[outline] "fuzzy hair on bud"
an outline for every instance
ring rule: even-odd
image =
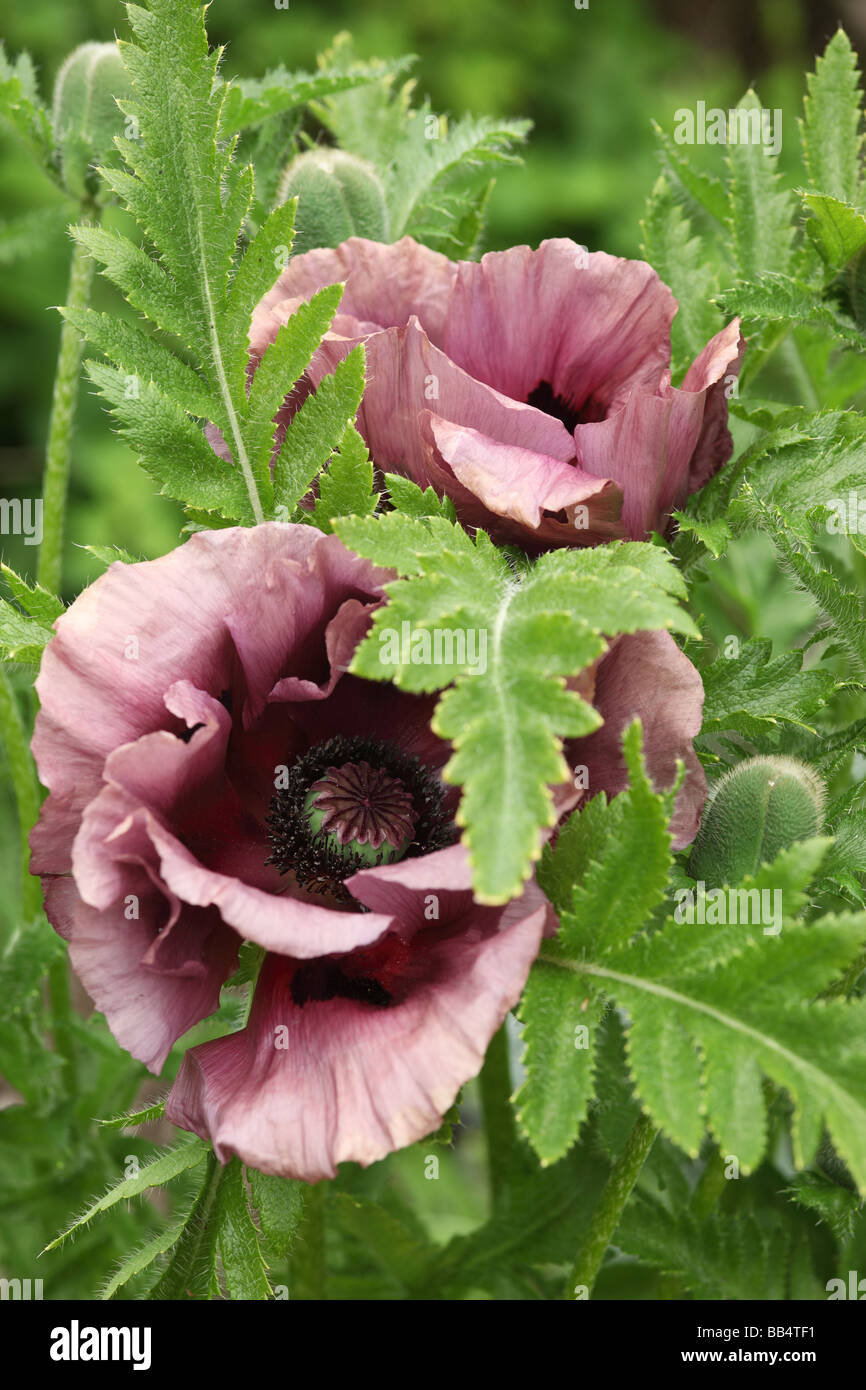
[[[822,826],[825,794],[823,784],[812,768],[792,758],[761,756],[740,763],[723,776],[705,806],[701,826],[689,862],[689,874],[712,888],[741,881],[794,843],[818,835]]]

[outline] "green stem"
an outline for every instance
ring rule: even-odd
[[[726,1187],[725,1162],[719,1150],[714,1146],[704,1169],[696,1185],[692,1198],[692,1211],[699,1220],[707,1219],[715,1209]]]
[[[601,1263],[614,1235],[627,1202],[658,1132],[657,1128],[646,1114],[641,1114],[635,1122],[625,1146],[608,1179],[575,1264],[566,1296],[572,1299],[577,1288],[586,1288],[587,1297],[591,1294]]]
[[[83,345],[79,331],[65,319],[61,331],[48,436],[43,483],[43,535],[37,570],[38,581],[53,594],[61,589],[65,519],[70,470],[72,437],[78,397]],[[67,301],[68,307],[81,308],[88,306],[93,275],[93,261],[82,246],[76,242],[72,255]]]
[[[29,748],[29,738],[14,689],[5,670],[0,666],[0,732],[5,746],[17,811],[20,848],[20,901],[22,922],[31,923],[42,912],[42,893],[39,880],[31,875],[29,867],[29,834],[38,817],[40,801],[38,784]],[[68,964],[65,955],[49,968],[48,989],[54,1028],[55,1049],[66,1063],[65,1080],[68,1093],[74,1095],[76,1087],[76,1062],[74,1045],[68,1025],[72,1011],[69,988]]]
[[[479,1079],[487,1149],[489,1179],[492,1203],[495,1210],[500,1205],[510,1165],[510,1158],[517,1140],[516,1125],[510,1099],[512,1086],[506,1026],[504,1023],[490,1042]]]
[[[327,1300],[327,1277],[325,1251],[325,1219],[326,1181],[321,1181],[308,1187],[305,1206],[305,1220],[302,1237],[295,1246],[293,1262],[293,1273],[298,1282],[297,1295],[305,1300],[322,1301]]]
[[[5,669],[0,668],[0,730],[6,750],[12,785],[16,803],[20,842],[20,894],[22,918],[31,921],[42,909],[42,897],[39,882],[29,873],[29,833],[38,816],[39,806],[39,791],[29,747],[29,740],[16,695]]]

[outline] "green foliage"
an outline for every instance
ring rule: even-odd
[[[0,117],[9,124],[37,163],[49,170],[51,166],[53,138],[50,118],[39,98],[33,64],[28,54],[22,53],[14,61],[10,61],[0,43]]]
[[[642,254],[674,292],[678,302],[678,310],[671,328],[671,354],[672,376],[678,384],[692,361],[721,326],[718,312],[713,303],[717,287],[716,273],[706,261],[700,238],[693,235],[692,228],[664,177],[659,177],[648,203],[646,215],[641,225],[643,236]]]
[[[736,1154],[744,1172],[753,1169],[767,1149],[761,1074],[788,1092],[797,1112],[792,1136],[797,1164],[802,1168],[815,1155],[825,1123],[862,1191],[866,1186],[866,1093],[863,1088],[863,1001],[848,1003],[840,998],[811,1002],[862,952],[866,934],[866,914],[831,914],[812,927],[799,920],[807,901],[806,889],[830,846],[826,839],[800,843],[740,882],[734,905],[692,917],[677,915],[687,902],[700,914],[693,883],[677,892],[678,910],[658,929],[646,931],[665,895],[670,860],[664,799],[651,791],[638,760],[634,728],[625,736],[632,786],[622,817],[636,818],[631,835],[609,841],[606,822],[623,799],[575,814],[542,870],[544,884],[560,914],[558,938],[544,948],[526,999],[527,1072],[521,1117],[541,1159],[554,1160],[574,1138],[591,1098],[591,1066],[580,1056],[569,1057],[563,1042],[588,1010],[591,1021],[611,1001],[627,1011],[628,1064],[640,1100],[667,1135],[690,1155],[697,1155],[708,1123],[723,1152]],[[552,971],[568,971],[575,980],[570,990],[549,984]],[[774,905],[767,921],[755,910],[754,903]]]
[[[751,737],[774,732],[783,724],[799,725],[812,733],[817,732],[812,722],[833,694],[836,683],[832,672],[821,668],[803,669],[804,654],[799,651],[786,652],[775,658],[771,657],[771,643],[766,638],[740,643],[731,655],[725,654],[708,663],[691,653],[701,672],[705,695],[702,737],[718,731],[732,731]]]
[[[319,477],[317,497],[311,513],[311,519],[318,528],[329,533],[333,531],[333,522],[340,517],[361,516],[375,512],[380,497],[373,484],[373,465],[362,437],[354,425],[349,424],[329,465]]]
[[[561,751],[561,738],[585,736],[599,725],[597,713],[563,680],[591,664],[605,649],[604,637],[643,629],[694,630],[678,602],[684,593],[680,577],[661,550],[649,545],[612,546],[595,550],[560,551],[543,556],[519,578],[482,531],[473,539],[444,516],[413,517],[395,512],[376,518],[344,518],[334,528],[350,548],[405,577],[386,585],[390,603],[376,613],[370,633],[354,655],[351,671],[371,679],[392,679],[403,688],[417,693],[450,687],[437,705],[433,727],[455,750],[443,776],[464,788],[458,815],[473,868],[476,895],[484,902],[503,902],[515,894],[541,851],[541,830],[556,823],[550,788],[570,775]]]
[[[805,164],[812,187],[856,206],[860,200],[862,188],[862,157],[864,145],[863,121],[856,56],[845,32],[840,27],[830,40],[823,56],[817,60],[815,73],[807,76],[808,94],[804,103],[804,117],[800,124]]]
[[[2,563],[0,570],[14,602],[0,598],[0,656],[5,660],[38,665],[45,646],[53,634],[53,622],[65,610],[62,601],[38,584],[24,579],[7,565]]]
[[[783,188],[777,168],[777,158],[759,141],[752,139],[729,144],[727,161],[730,172],[728,226],[736,269],[741,278],[749,278],[771,270],[785,273],[790,263],[794,238],[793,217],[793,200],[789,192]],[[739,102],[736,110],[760,117],[762,107],[757,94],[750,90]]]
[[[339,301],[339,288],[323,291],[297,312],[266,351],[247,393],[247,330],[255,304],[276,279],[291,244],[294,204],[275,209],[239,255],[238,250],[255,192],[252,166],[240,167],[235,157],[237,121],[245,125],[259,96],[244,98],[218,78],[220,51],[209,52],[201,8],[192,0],[153,0],[149,9],[130,8],[130,20],[136,41],[119,45],[134,94],[119,103],[137,137],[116,139],[127,169],[102,168],[103,180],[136,219],[156,256],[121,234],[82,224],[73,233],[151,325],[184,342],[186,357],[136,326],[85,310],[68,316],[114,364],[87,363],[91,380],[109,404],[118,425],[161,490],[197,511],[248,524],[275,515],[275,506],[294,506],[301,494],[286,500],[292,478],[304,476],[304,491],[335,448],[360,398],[357,363],[341,366],[298,411],[276,464],[276,496],[269,467],[274,444],[273,417],[320,343]],[[231,463],[214,453],[200,426],[204,420],[217,426],[231,455]],[[228,129],[223,118],[226,102],[231,103]],[[297,445],[302,457],[296,464],[290,453]]]
[[[102,1196],[91,1203],[71,1225],[46,1246],[46,1251],[51,1250],[99,1214],[120,1202],[139,1195],[148,1189],[166,1184],[188,1169],[202,1163],[208,1150],[203,1141],[194,1136],[185,1138],[174,1147],[163,1151],[147,1163],[136,1173],[117,1182]]]
[[[511,148],[526,138],[531,122],[516,120],[498,120],[467,116],[453,123],[433,112],[428,99],[416,108],[411,105],[412,82],[397,87],[393,70],[377,82],[312,103],[313,110],[343,150],[366,161],[375,168],[383,185],[386,213],[386,240],[395,241],[408,234],[452,256],[472,256],[478,244],[483,207],[489,192],[492,175],[500,166],[516,162]],[[325,63],[352,69],[352,48],[347,36],[340,36]]]

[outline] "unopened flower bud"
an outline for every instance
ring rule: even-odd
[[[114,98],[129,96],[131,86],[116,44],[89,42],[74,49],[65,60],[57,75],[54,91],[52,120],[56,147],[64,183],[71,194],[79,198],[97,192],[98,182],[93,169],[112,153],[114,136],[123,133],[125,119]]]
[[[381,242],[387,241],[387,215],[383,185],[372,165],[357,157],[333,148],[320,148],[300,155],[288,166],[281,181],[277,202],[282,203],[295,196],[299,198],[294,246],[295,255],[320,247],[335,247],[354,235]]]
[[[689,861],[689,874],[696,880],[702,880],[711,888],[737,883],[796,842],[818,835],[823,821],[824,788],[817,774],[808,766],[792,758],[761,756],[741,763],[723,776],[705,807],[700,830]]]

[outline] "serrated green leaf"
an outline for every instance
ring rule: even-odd
[[[234,1158],[227,1166],[222,1178],[213,1219],[218,1227],[219,1247],[227,1289],[232,1300],[267,1300],[273,1295],[267,1276],[257,1232],[250,1214],[240,1160]]]
[[[313,395],[308,397],[290,421],[274,468],[274,496],[278,518],[284,510],[288,519],[307,492],[315,477],[325,466],[357,413],[365,386],[365,356],[363,345],[358,345],[338,365],[333,374],[324,378]]]
[[[320,529],[328,533],[333,531],[332,523],[336,518],[352,515],[361,516],[374,514],[379,501],[379,494],[373,486],[373,465],[362,437],[355,426],[351,425],[347,429],[341,442],[339,451],[319,478],[318,494],[311,516],[313,523]]]
[[[866,349],[866,337],[851,318],[829,302],[822,299],[817,290],[785,274],[766,271],[750,283],[740,283],[720,294],[716,300],[725,314],[737,314],[747,319],[763,319],[769,322],[797,324],[827,331],[843,342],[861,350]]]
[[[55,620],[66,610],[61,599],[48,591],[37,582],[31,583],[20,576],[5,563],[0,563],[3,576],[14,598],[30,617],[51,631]]]
[[[806,223],[806,230],[832,272],[840,271],[866,244],[866,217],[850,204],[826,194],[805,193],[804,202],[813,215]]]
[[[38,1116],[49,1113],[57,1102],[63,1078],[62,1062],[58,1054],[46,1048],[45,1035],[51,1020],[42,1003],[42,986],[49,967],[64,955],[62,944],[43,918],[22,925],[13,931],[0,956],[0,993],[5,1002],[0,1024],[0,1071],[8,1083],[16,1088],[29,1103],[27,1113]]]
[[[152,1160],[142,1166],[137,1175],[124,1178],[110,1188],[103,1196],[92,1202],[74,1222],[45,1247],[44,1253],[57,1247],[71,1234],[100,1214],[120,1202],[139,1195],[149,1188],[165,1185],[181,1173],[202,1162],[209,1150],[207,1145],[199,1137],[185,1138],[174,1147],[159,1152]]]
[[[384,474],[384,480],[391,500],[395,509],[403,515],[417,518],[429,516],[434,517],[441,517],[450,522],[456,522],[456,511],[450,498],[444,496],[440,498],[431,486],[423,490],[409,479],[393,474]]]
[[[790,193],[781,186],[776,157],[762,141],[751,138],[744,141],[727,141],[727,161],[730,172],[728,224],[737,271],[741,278],[752,279],[767,271],[787,272],[791,259],[794,235],[794,204]],[[749,90],[735,109],[748,114],[742,119],[753,120],[752,112],[760,120],[762,108],[756,92]]]
[[[176,1242],[170,1259],[159,1278],[147,1293],[147,1299],[154,1301],[192,1299],[200,1301],[218,1298],[220,1294],[216,1268],[220,1224],[214,1218],[223,1173],[212,1151],[203,1146],[206,1163],[201,1187]]]
[[[521,1002],[520,1019],[524,1026],[526,1078],[516,1097],[519,1123],[543,1164],[553,1163],[562,1157],[577,1137],[594,1092],[595,1035],[607,1006],[597,994],[588,993],[579,977],[541,961],[532,970]]]
[[[660,146],[664,171],[673,188],[685,203],[688,214],[705,213],[721,225],[727,222],[730,210],[725,188],[721,181],[692,165],[668,135],[653,121],[653,127]]]
[[[343,292],[343,285],[333,285],[318,291],[309,302],[302,304],[285,324],[281,326],[274,341],[268,346],[256,368],[243,417],[256,476],[269,476],[270,459],[273,446],[273,420],[285,398],[308,366],[336,312]],[[321,389],[328,392],[331,378],[326,378]],[[334,436],[331,432],[327,438],[333,443]]]
[[[271,70],[259,79],[234,79],[227,93],[222,115],[221,128],[224,135],[229,135],[272,118],[276,115],[394,76],[405,70],[414,61],[410,56],[388,61],[374,60],[368,63],[355,63],[342,70],[329,70],[325,67],[317,73],[289,72],[283,67]]]
[[[182,400],[187,413],[205,420],[209,418],[214,406],[213,398],[206,384],[195,370],[164,346],[155,338],[128,321],[86,308],[75,309],[63,308],[59,312],[74,325],[85,339],[100,351],[125,374],[127,390],[134,390],[136,383],[156,386],[162,395]]]
[[[81,547],[103,564],[106,568],[111,564],[117,562],[128,564],[138,562],[136,558],[120,547],[105,545],[86,545]]]
[[[53,634],[41,623],[22,614],[18,608],[0,598],[0,656],[4,659],[38,665],[45,646]]]
[[[694,359],[721,327],[719,315],[712,302],[717,286],[715,271],[708,263],[700,237],[693,236],[691,225],[673,196],[665,179],[661,176],[653,189],[641,227],[643,236],[642,254],[674,292],[679,306],[671,327],[671,368],[673,379],[679,382]]]
[[[152,1122],[162,1117],[165,1112],[165,1100],[144,1108],[107,1119],[100,1119],[96,1122],[103,1128],[117,1128],[128,1129]]]
[[[726,551],[731,538],[731,530],[723,516],[709,521],[703,521],[683,512],[675,512],[671,514],[678,523],[679,532],[692,534],[716,559],[720,558]]]
[[[134,40],[119,46],[133,92],[119,101],[136,135],[115,140],[126,167],[101,169],[103,179],[142,228],[143,246],[117,233],[86,225],[74,229],[74,235],[151,324],[182,342],[185,356],[131,324],[84,312],[69,316],[117,366],[91,370],[147,471],[160,482],[162,491],[198,513],[250,525],[274,514],[270,461],[274,446],[273,416],[314,353],[330,320],[333,295],[327,290],[299,310],[261,360],[248,396],[248,333],[253,310],[285,266],[292,240],[294,205],[276,208],[240,254],[239,243],[255,229],[247,222],[254,199],[253,167],[237,163],[233,117],[245,124],[257,102],[283,110],[287,91],[281,75],[258,94],[224,83],[219,76],[221,50],[209,51],[202,7],[196,0],[148,0],[148,7],[128,7]],[[326,376],[303,422],[298,423],[292,443],[327,462],[355,408],[338,421],[327,409],[332,396],[340,402],[342,388]],[[201,423],[209,422],[220,432],[233,464],[209,448]],[[290,100],[320,89],[320,79],[300,76]],[[120,394],[118,366],[136,390]],[[259,106],[256,122],[270,114]]]
[[[154,386],[135,377],[132,385],[126,375],[101,363],[88,360],[85,365],[88,375],[103,397],[110,402],[120,426],[119,432],[136,452],[142,467],[161,484],[161,493],[207,511],[216,511],[228,519],[248,524],[252,519],[247,489],[239,470],[212,451],[200,427],[168,396],[164,395]]]
[[[800,124],[805,163],[813,188],[856,205],[860,199],[862,175],[863,125],[856,56],[844,31],[840,27],[829,41],[822,57],[817,60],[815,73],[807,76],[808,93],[804,102],[804,117]]]
[[[803,670],[803,652],[792,651],[771,659],[772,643],[760,638],[741,644],[736,655],[719,657],[709,664],[700,666],[705,694],[702,734],[723,728],[752,736],[783,724],[797,724],[812,729],[808,723],[826,703],[835,688],[835,679],[829,671],[822,669]]]
[[[751,1214],[716,1214],[703,1220],[693,1211],[640,1190],[636,1191],[617,1229],[616,1242],[621,1249],[667,1275],[680,1279],[684,1292],[699,1300],[785,1300],[791,1297],[789,1275],[793,1246],[799,1242],[800,1236],[777,1225],[768,1234]],[[818,1297],[820,1288],[813,1273],[811,1297]]]
[[[33,64],[28,54],[22,53],[10,63],[0,42],[0,117],[10,125],[42,168],[50,174],[54,173],[51,161],[53,142],[50,118],[38,95]]]
[[[351,671],[369,679],[391,679],[411,692],[434,691],[455,682],[438,702],[433,729],[455,747],[443,776],[464,789],[457,817],[473,868],[476,895],[484,902],[502,902],[515,895],[540,851],[540,829],[555,822],[550,787],[569,776],[559,745],[562,737],[582,737],[598,726],[598,715],[563,681],[600,656],[605,638],[619,632],[661,628],[697,631],[676,600],[685,591],[682,578],[662,548],[640,544],[558,552],[540,557],[519,579],[482,531],[473,540],[441,516],[409,517],[390,512],[377,519],[351,518],[338,521],[334,527],[347,545],[379,564],[413,576],[388,583],[389,604],[376,613],[368,636],[355,653]]]
[[[304,1213],[306,1187],[303,1183],[260,1173],[253,1169],[246,1169],[250,1187],[252,1204],[258,1213],[262,1234],[269,1252],[276,1258],[283,1259],[290,1253]]]
[[[107,1280],[99,1294],[100,1300],[109,1301],[131,1279],[145,1270],[161,1255],[165,1253],[174,1246],[182,1235],[186,1222],[186,1218],[170,1225],[156,1236],[126,1257],[120,1264],[112,1276]]]
[[[598,961],[572,961],[570,967],[590,985],[602,988],[629,1012],[629,1064],[639,1095],[657,1123],[680,1147],[695,1155],[702,1139],[705,1114],[723,1152],[735,1154],[746,1172],[759,1162],[766,1144],[760,1078],[762,1072],[789,1093],[796,1109],[793,1136],[796,1163],[801,1167],[813,1157],[825,1125],[862,1189],[866,1189],[866,1001],[809,1002],[861,951],[866,931],[866,914],[842,914],[809,926],[786,921],[782,932],[751,926],[707,926],[671,921],[660,931],[641,937]],[[799,905],[797,884],[815,870],[815,859],[799,846],[759,872],[753,886],[784,893],[786,914],[793,883],[794,911]],[[827,841],[815,841],[815,855],[824,853]]]

